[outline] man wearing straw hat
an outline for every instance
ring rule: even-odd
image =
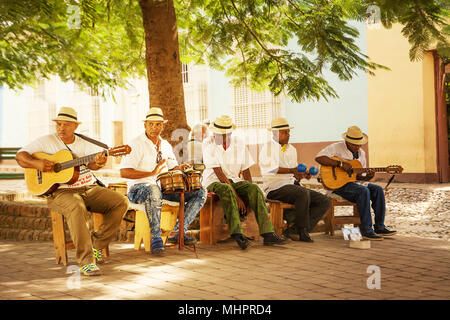
[[[303,178],[310,179],[310,174],[305,172],[298,172],[297,167],[297,153],[296,148],[289,144],[290,134],[290,129],[293,129],[285,118],[279,118],[273,120],[269,129],[272,133],[272,137],[271,141],[263,146],[259,157],[259,161],[263,178],[263,189],[266,194],[268,199],[277,200],[291,204],[294,204],[295,208],[286,212],[293,212],[295,216],[294,225],[287,228],[284,232],[285,235],[293,240],[297,240],[307,242],[313,242],[309,234],[326,212],[331,205],[331,200],[327,197],[318,192],[305,188],[298,183]]]
[[[97,185],[95,176],[90,171],[99,169],[105,165],[107,157],[102,153],[103,149],[79,136],[75,132],[81,122],[77,119],[77,112],[71,107],[62,107],[57,116],[53,120],[56,124],[56,133],[40,137],[21,149],[16,155],[16,159],[20,166],[27,168],[35,168],[44,172],[53,171],[54,163],[45,159],[36,159],[31,155],[37,152],[43,152],[49,154],[53,154],[63,149],[71,151],[75,156],[80,157],[98,153],[92,162],[80,166],[80,172],[78,180],[72,184],[60,184],[57,190],[47,197],[48,208],[63,214],[68,225],[71,237],[75,245],[77,262],[81,267],[81,273],[88,276],[101,274],[97,264],[104,263],[101,250],[107,247],[116,235],[123,217],[128,209],[128,199],[117,192]],[[91,233],[86,224],[87,210],[104,214],[103,222],[97,231]]]
[[[374,177],[375,171],[366,174],[364,173],[357,176],[357,180],[367,181],[365,182],[351,182],[338,189],[333,192],[347,200],[356,203],[360,215],[361,223],[360,227],[361,233],[364,239],[373,240],[383,240],[383,236],[393,236],[397,231],[390,230],[384,225],[385,213],[385,198],[383,190],[380,186],[367,182]],[[347,161],[355,159],[359,161],[364,169],[367,165],[365,151],[360,147],[368,142],[368,137],[358,126],[350,126],[342,136],[344,140],[340,142],[334,143],[326,147],[317,154],[315,159],[319,164],[327,166],[339,167],[348,172],[353,168],[349,163],[331,159],[333,157],[337,157]],[[370,210],[371,206],[371,201],[375,216],[375,223],[372,228],[372,219]]]
[[[161,227],[160,229],[162,201],[164,199],[171,201],[179,201],[179,194],[162,194],[161,190],[156,182],[158,174],[172,170],[184,170],[190,166],[183,163],[179,165],[174,154],[172,147],[169,142],[161,138],[160,136],[168,120],[164,119],[163,113],[160,108],[152,107],[148,111],[144,120],[143,119],[145,132],[134,139],[130,144],[132,149],[131,153],[121,159],[120,170],[121,177],[128,179],[127,183],[128,187],[128,197],[132,203],[144,203],[147,216],[149,221],[150,229],[152,235],[151,246],[151,250],[152,254],[157,255],[164,253],[165,249],[161,236]],[[194,192],[186,193],[185,198],[186,205],[185,209],[184,230],[186,231],[197,215],[206,200],[206,193],[203,188]],[[196,240],[184,234],[184,244],[194,244]],[[178,243],[178,234],[168,239],[169,242]],[[177,232],[179,227],[177,223],[172,232]]]
[[[244,142],[236,136],[231,136],[235,127],[230,117],[224,115],[219,117],[210,125],[210,129],[214,135],[213,142],[205,145],[203,149],[203,158],[206,168],[203,175],[203,184],[209,192],[214,192],[219,197],[231,234],[241,249],[246,249],[249,245],[249,241],[243,234],[240,217],[248,213],[247,206],[249,206],[255,213],[260,233],[264,239],[264,245],[283,244],[286,240],[278,237],[275,232],[268,213],[268,209],[265,203],[264,195],[257,185],[252,183],[252,179],[249,168],[254,164],[254,162]],[[241,171],[243,179],[239,177]]]

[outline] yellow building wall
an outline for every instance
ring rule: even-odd
[[[383,65],[391,69],[390,71],[384,70],[377,70],[375,76],[368,76],[368,113],[369,159],[371,167],[395,164],[401,165],[406,173],[437,173],[434,80],[433,58],[431,53],[426,53],[422,61],[411,62],[409,58],[410,43],[401,34],[402,25],[395,25],[390,29],[367,29],[367,54],[372,61]]]

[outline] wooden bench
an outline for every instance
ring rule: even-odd
[[[216,244],[218,241],[226,239],[230,236],[228,225],[225,220],[223,210],[220,204],[218,196],[213,193],[208,193],[207,200],[200,212],[200,242],[211,245]],[[323,223],[319,222],[311,233],[323,232],[332,236],[334,235],[336,225],[352,224],[355,226],[360,226],[360,219],[356,204],[348,201],[335,194],[329,194],[332,201],[331,206],[322,218]],[[283,219],[283,210],[286,209],[294,208],[294,205],[274,200],[265,200],[269,208],[271,221],[277,234],[281,235],[283,230],[286,226]],[[252,237],[259,238],[259,232],[256,220],[254,214],[250,213],[247,217],[246,221],[242,223],[245,235]],[[351,206],[353,209],[353,215],[335,216],[335,208],[341,206]]]
[[[149,252],[151,249],[151,233],[148,218],[143,204],[138,204],[130,203],[130,207],[129,211],[134,211],[135,219],[135,227],[134,250],[140,250],[142,243],[144,246],[144,251]],[[164,244],[166,244],[167,240],[176,224],[178,219],[179,207],[179,203],[167,202],[163,200],[163,204],[161,208],[161,222],[160,220],[161,236]]]
[[[144,204],[138,204],[130,202],[128,212],[134,219],[134,250],[140,250],[142,243],[144,246],[144,251],[149,252],[151,249],[151,233],[147,215],[146,214]],[[178,219],[179,203],[163,200],[161,211],[161,220],[160,224],[161,230],[161,237],[164,244],[166,243],[168,238]],[[127,196],[127,185],[124,181],[120,183],[112,183],[108,185],[108,188]]]
[[[360,216],[356,204],[346,200],[339,196],[333,193],[327,195],[331,198],[332,202],[330,207],[324,215],[322,219],[324,223],[322,224],[318,224],[310,233],[323,232],[332,236],[334,235],[336,226],[348,224],[353,224],[355,227],[360,225]],[[283,209],[288,208],[294,208],[293,205],[273,200],[267,200],[270,210],[272,223],[274,226],[276,233],[280,235],[285,226],[283,222]],[[352,206],[352,215],[335,215],[335,207]]]
[[[223,210],[217,195],[213,193],[208,193],[207,199],[199,214],[200,216],[200,242],[211,245],[215,244],[220,241],[230,238],[230,231],[225,219]],[[249,212],[246,218],[246,220],[241,223],[244,233],[247,237],[251,237],[255,239],[260,239],[259,231],[255,216],[253,212]]]
[[[333,193],[327,195],[332,199],[332,203],[327,213],[330,219],[329,224],[329,233],[332,237],[334,234],[336,225],[353,224],[355,228],[361,224],[360,220],[360,216],[357,207],[355,203],[348,201],[337,195]],[[352,206],[352,215],[336,216],[335,213],[335,208],[342,206]]]
[[[65,223],[63,215],[55,211],[51,210],[52,228],[54,248],[56,261],[56,265],[62,262],[65,267],[68,263],[67,250],[74,249],[75,247],[72,240],[67,240],[65,232]],[[92,219],[93,229],[97,230],[103,221],[103,214],[92,212]],[[107,247],[102,250],[104,257],[109,257],[109,248]]]
[[[5,160],[14,160],[16,154],[20,148],[18,147],[1,147],[0,150],[0,164]],[[6,172],[2,171],[4,172],[0,172],[0,179],[24,179],[24,173],[22,172]]]
[[[283,210],[286,209],[295,208],[295,206],[291,204],[280,202],[281,201],[267,199],[266,202],[268,204],[270,215],[270,219],[272,223],[276,233],[279,235],[282,235],[282,231],[285,226],[283,222]]]

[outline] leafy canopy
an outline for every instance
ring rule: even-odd
[[[122,1],[79,1],[39,0],[6,1],[0,0],[0,85],[5,84],[10,87],[20,89],[27,85],[32,85],[38,80],[56,73],[63,81],[71,80],[82,86],[88,86],[95,89],[113,88],[124,85],[128,77],[145,75],[145,65],[143,61],[145,54],[143,36],[142,19],[138,3],[131,1],[127,4]]]
[[[437,46],[441,54],[449,56],[448,36],[449,28],[445,21],[448,17],[447,1],[427,0],[376,0],[372,1],[356,0],[175,0],[178,27],[183,62],[207,63],[213,68],[225,71],[235,85],[246,84],[255,89],[264,89],[268,87],[276,94],[285,93],[298,102],[307,99],[318,100],[322,98],[337,97],[336,93],[323,76],[324,70],[330,70],[342,80],[351,80],[360,70],[373,74],[377,68],[383,68],[364,55],[355,43],[359,32],[347,22],[351,20],[363,21],[368,17],[367,9],[369,5],[379,6],[381,23],[388,28],[397,21],[403,25],[403,34],[411,43],[410,60],[421,59],[424,51]],[[102,91],[126,85],[126,80],[132,77],[141,77],[145,75],[145,48],[141,9],[137,0],[26,0],[16,1],[0,0],[0,84],[19,89],[54,74],[61,78]],[[294,51],[288,47],[289,41],[296,41],[301,51]],[[74,8],[79,10],[79,22]]]

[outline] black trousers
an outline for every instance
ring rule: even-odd
[[[331,205],[331,199],[328,197],[320,193],[310,189],[305,188],[297,184],[291,184],[280,187],[279,189],[270,191],[267,195],[268,199],[280,201],[294,205],[296,209],[289,209],[295,211],[295,225],[300,228],[307,228],[308,232],[312,231]]]

